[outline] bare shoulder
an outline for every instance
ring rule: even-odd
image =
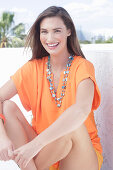
[[[8,80],[1,88],[0,86],[0,99],[2,102],[6,100],[8,100],[13,97],[13,96],[17,94],[17,90],[15,85],[12,79]]]

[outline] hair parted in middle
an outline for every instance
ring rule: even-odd
[[[85,57],[80,47],[76,32],[74,24],[69,14],[63,7],[51,6],[50,6],[41,13],[40,13],[38,17],[34,23],[29,31],[29,32],[26,39],[26,47],[30,47],[32,51],[32,58],[29,60],[38,59],[49,55],[49,53],[45,50],[40,41],[40,25],[41,21],[45,18],[52,17],[57,17],[61,18],[66,27],[66,28],[71,30],[71,35],[67,37],[67,44],[68,52],[72,55],[80,56],[84,58],[86,58]]]

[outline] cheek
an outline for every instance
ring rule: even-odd
[[[40,40],[42,44],[46,39],[45,36],[41,35],[40,36]]]
[[[66,34],[60,34],[57,38],[63,42],[64,41],[65,42],[67,38],[65,35]]]

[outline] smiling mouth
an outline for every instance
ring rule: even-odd
[[[58,46],[59,43],[53,43],[55,44],[51,43],[47,43],[47,46],[51,48],[51,47],[55,47]]]

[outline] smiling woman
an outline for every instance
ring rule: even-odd
[[[67,37],[71,35],[71,30],[66,28],[66,27],[63,22],[61,18],[57,17],[53,17],[49,18],[46,18],[41,21],[40,26],[40,39],[41,43],[46,50],[50,55],[50,52],[52,56],[52,53],[55,57],[57,54],[57,59],[59,56],[59,63],[60,61],[60,57],[64,62],[63,55],[61,58],[59,54],[63,54],[63,52],[68,53],[67,48]],[[56,28],[59,27],[56,25],[59,25],[60,28]],[[53,63],[55,62],[50,61]],[[44,29],[45,28],[47,29]]]
[[[55,8],[54,9],[54,5],[49,12],[50,7],[45,10],[40,14],[31,28],[29,33],[27,37],[26,43],[26,47],[29,46],[31,47],[32,51],[33,54],[32,59],[37,58],[41,58],[45,56],[49,55],[49,52],[44,48],[40,38],[42,37],[42,34],[45,38],[48,34],[50,39],[53,35],[51,31],[55,32],[54,33],[54,35],[60,36],[64,36],[63,38],[65,39],[66,43],[66,45],[68,48],[69,53],[79,55],[85,58],[85,57],[82,51],[81,50],[76,33],[75,27],[73,22],[71,18],[65,9],[61,7]],[[49,41],[48,39],[48,43],[50,43]],[[53,38],[52,43],[54,40]],[[67,36],[66,34],[67,31]],[[55,17],[55,21],[54,19]],[[50,24],[50,26],[48,25]],[[49,24],[48,23],[49,21]]]
[[[11,76],[9,81],[0,89],[0,110],[2,113],[2,104],[5,124],[0,120],[0,133],[2,137],[0,141],[0,160],[6,160],[13,159],[20,167],[21,169],[28,170],[59,170],[57,169],[64,170],[100,170],[103,160],[100,139],[97,134],[97,130],[94,118],[94,111],[99,107],[101,96],[95,77],[95,70],[93,65],[90,61],[86,60],[84,55],[80,48],[73,22],[66,10],[61,7],[51,6],[41,13],[31,28],[28,36],[26,45],[31,47],[32,51],[32,58],[20,68],[17,70],[15,74]],[[12,98],[17,92],[24,107],[27,111],[32,110],[33,117],[32,122],[32,126],[30,126],[16,104],[8,99]]]

